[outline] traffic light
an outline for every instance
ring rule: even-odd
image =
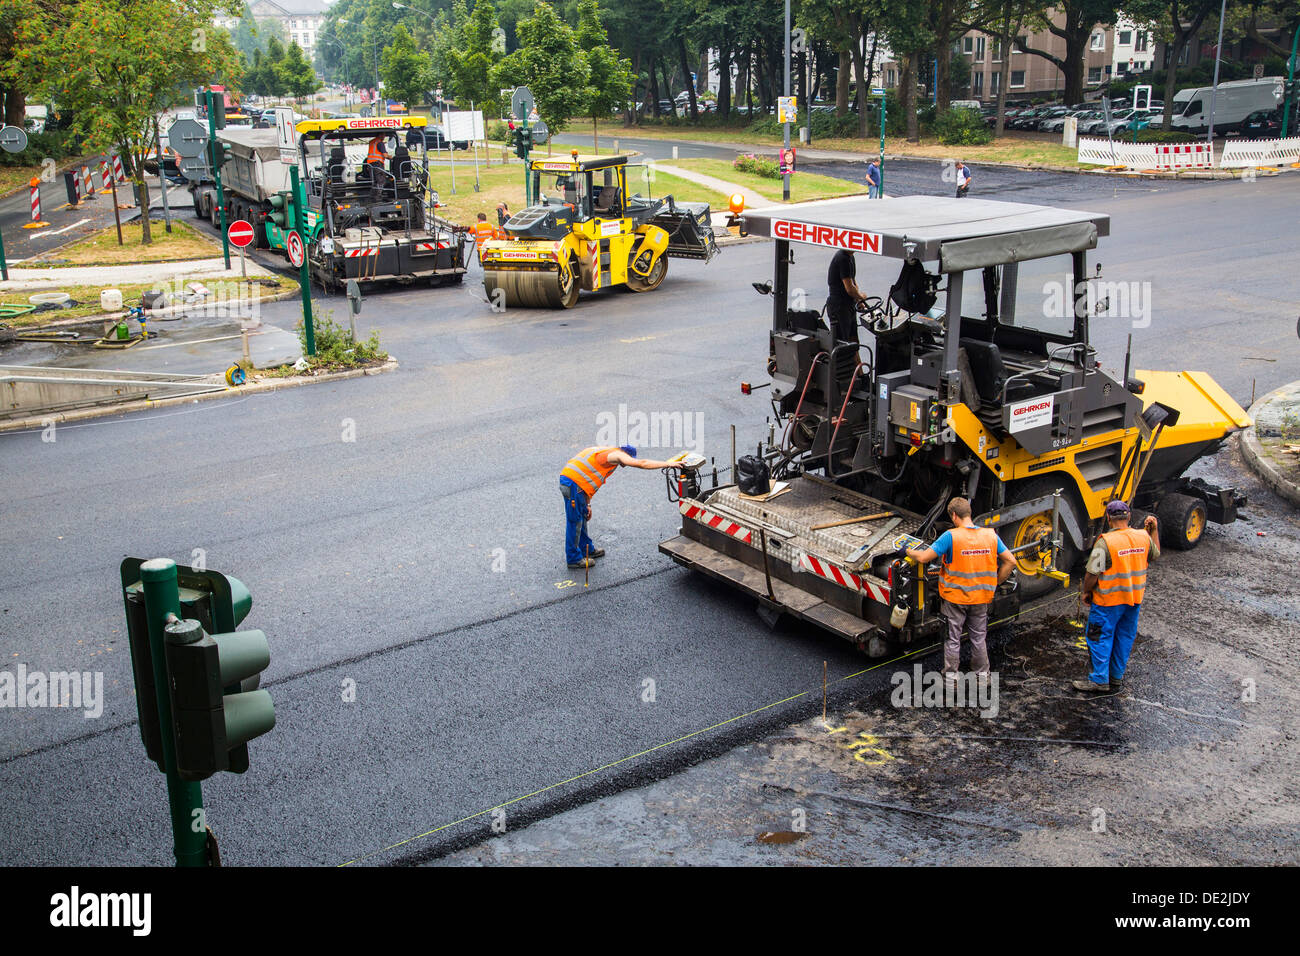
[[[521,128],[516,130],[516,141],[515,139],[516,155],[520,158],[527,158],[528,154],[531,149],[532,141],[532,130]]]
[[[164,771],[163,734],[174,744],[176,770],[182,780],[200,781],[223,769],[242,774],[249,766],[247,742],[274,727],[274,710],[269,694],[256,689],[261,671],[270,664],[269,646],[263,631],[234,631],[251,610],[252,600],[248,589],[237,579],[218,572],[173,565],[170,561],[146,562],[130,557],[122,562],[121,572],[141,733],[147,756]],[[149,637],[149,619],[168,621],[162,633],[162,676],[167,686],[170,724],[159,713],[155,664]],[[146,581],[175,574],[175,607],[148,606]]]
[[[293,212],[291,200],[291,192],[284,191],[272,195],[269,200],[272,207],[269,217],[274,224],[281,229],[292,229]]]
[[[232,153],[231,144],[213,139],[208,142],[207,146],[209,163],[214,173],[218,171],[230,160]]]

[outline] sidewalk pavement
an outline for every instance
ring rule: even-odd
[[[1280,496],[1300,507],[1300,381],[1294,381],[1263,396],[1250,407],[1249,414],[1255,425],[1242,433],[1241,447],[1244,458],[1268,486]]]
[[[87,266],[35,268],[10,268],[10,281],[0,281],[0,295],[19,290],[30,292],[53,291],[76,286],[98,285],[103,288],[151,282],[166,283],[177,278],[189,280],[216,279],[240,279],[241,275],[232,257],[232,270],[227,271],[222,256],[210,258],[114,266]],[[272,271],[248,259],[247,268],[249,277],[263,277],[276,275]]]
[[[724,193],[729,196],[738,193],[743,194],[746,208],[758,208],[773,205],[774,201],[768,199],[752,189],[667,163],[658,162],[654,164],[656,170],[669,174]]]

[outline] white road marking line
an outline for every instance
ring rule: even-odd
[[[32,238],[45,238],[66,232],[90,221],[89,217],[59,229],[49,232],[40,233]]]

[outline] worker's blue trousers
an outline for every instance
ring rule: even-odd
[[[1092,662],[1091,681],[1098,684],[1107,684],[1112,680],[1123,679],[1127,664],[1137,633],[1140,605],[1125,605],[1099,606],[1092,604],[1090,610],[1087,628],[1087,640]]]
[[[571,564],[578,563],[586,556],[595,549],[587,531],[586,513],[589,505],[588,496],[569,479],[562,477],[559,482],[565,502],[566,532],[565,549],[567,562]]]

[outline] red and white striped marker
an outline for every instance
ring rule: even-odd
[[[94,199],[95,193],[92,174],[88,165],[83,165],[81,172],[82,188],[82,199]]]
[[[109,191],[112,182],[109,161],[106,159],[102,159],[100,164],[101,190],[105,191]]]
[[[29,183],[31,194],[31,221],[22,227],[26,229],[34,229],[46,227],[51,224],[41,220],[40,194],[39,190],[40,182],[39,177],[33,177]]]
[[[119,154],[113,154],[112,159],[112,171],[114,180],[119,184],[124,184],[126,181],[123,165]]]

